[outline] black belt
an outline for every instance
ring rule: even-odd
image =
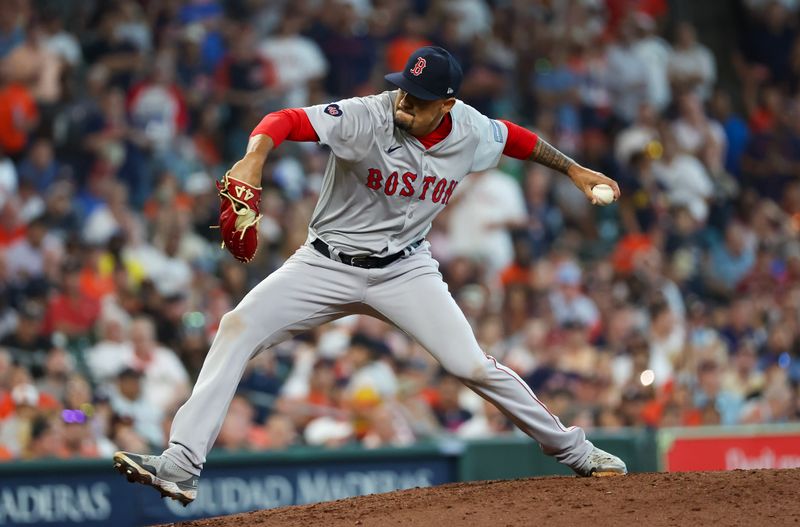
[[[415,248],[421,244],[423,240],[421,239],[407,246],[404,250],[384,257],[368,256],[353,256],[341,253],[338,254],[338,258],[343,263],[355,267],[368,269],[377,268],[382,268],[394,262],[408,254],[407,250]],[[317,238],[311,244],[316,250],[325,256],[332,259],[332,254],[331,247],[319,238]]]

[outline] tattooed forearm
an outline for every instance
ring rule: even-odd
[[[535,147],[529,159],[533,161],[563,173],[566,174],[568,170],[576,162],[539,137]]]

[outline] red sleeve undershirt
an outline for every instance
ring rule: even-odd
[[[293,109],[285,109],[266,115],[251,133],[251,137],[262,134],[270,135],[276,148],[286,139],[293,141],[319,141],[319,138],[310,121],[306,113],[301,109],[291,108]]]
[[[538,141],[538,135],[514,123],[504,120],[499,120],[507,126],[508,132],[508,137],[504,149],[503,154],[510,157],[523,160],[528,159],[532,153]]]

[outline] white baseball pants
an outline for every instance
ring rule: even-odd
[[[435,357],[447,371],[461,379],[467,386],[495,405],[523,431],[538,442],[546,453],[571,466],[583,460],[593,448],[581,428],[563,426],[558,417],[550,413],[518,375],[481,350],[465,317],[451,295],[425,242],[411,255],[380,269],[356,268],[327,258],[305,244],[278,269],[250,291],[235,309],[224,316],[190,397],[177,413],[172,424],[169,446],[164,454],[190,473],[199,474],[217,436],[248,361],[259,352],[326,322],[354,313],[374,313],[392,323],[415,339]]]

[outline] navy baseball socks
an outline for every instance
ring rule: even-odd
[[[627,474],[627,468],[624,462],[619,458],[594,446],[588,456],[582,461],[576,465],[571,467],[574,472],[580,476],[587,477],[595,477],[618,476]]]
[[[168,458],[162,455],[157,456],[143,455],[119,451],[113,455],[114,466],[120,473],[126,476],[129,482],[136,482],[153,487],[159,491],[162,497],[168,497],[180,502],[185,506],[192,502],[196,497],[199,477],[184,470]]]

